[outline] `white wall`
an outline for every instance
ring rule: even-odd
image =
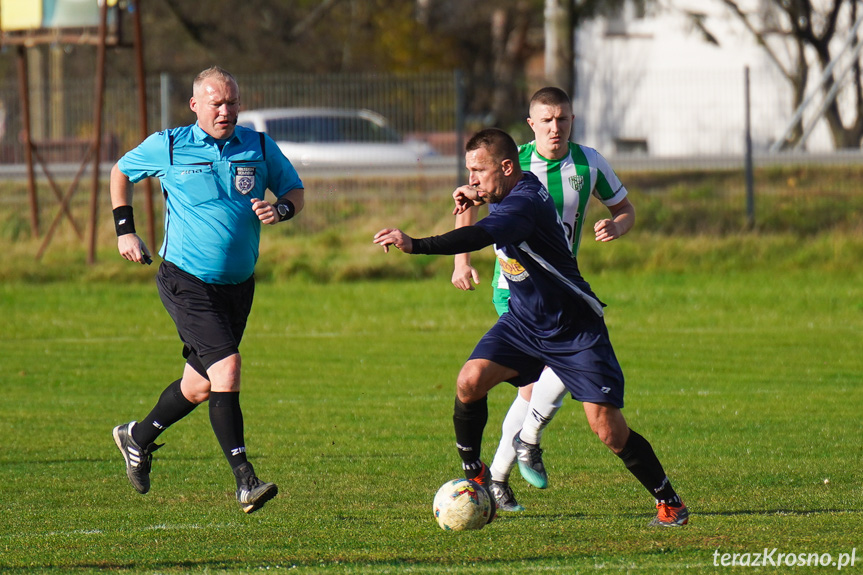
[[[750,68],[751,125],[754,150],[763,151],[780,138],[792,115],[790,85],[734,15],[718,0],[664,0],[646,18],[636,19],[631,9],[624,21],[625,35],[608,34],[608,30],[619,31],[621,23],[599,19],[580,28],[576,40],[575,140],[594,147],[610,155],[623,151],[621,140],[645,140],[649,154],[666,157],[700,155],[743,154],[745,117],[744,67]],[[821,124],[808,140],[806,148],[811,151],[830,151],[832,144],[827,129]],[[705,42],[704,36],[683,13],[684,8],[706,14],[705,23],[720,45]],[[816,66],[809,75],[816,76],[821,73]]]

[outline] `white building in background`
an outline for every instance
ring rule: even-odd
[[[575,140],[594,147],[610,155],[640,152],[659,157],[682,157],[696,155],[742,155],[745,148],[745,68],[749,69],[752,143],[755,152],[764,152],[783,135],[793,115],[791,86],[739,19],[719,0],[658,0],[641,13],[631,4],[619,18],[594,20],[579,28],[576,39]],[[832,151],[833,147],[829,131],[821,120],[806,143],[806,150],[814,152]],[[703,26],[715,39],[715,43],[707,40],[704,30],[695,24],[686,11],[701,14]],[[810,69],[811,91],[821,72],[820,67],[814,64]],[[811,118],[821,99],[819,94],[804,119]],[[765,0],[751,0],[750,6],[762,5]]]

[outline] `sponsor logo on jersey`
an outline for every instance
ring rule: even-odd
[[[244,195],[246,195],[254,189],[256,182],[256,167],[238,167],[234,179],[234,185],[237,191]]]
[[[583,186],[584,182],[584,177],[580,175],[574,175],[569,177],[569,183],[573,190],[577,192],[580,192]]]
[[[529,274],[517,260],[505,257],[498,253],[498,258],[502,275],[506,277],[507,281],[521,282],[528,278]]]

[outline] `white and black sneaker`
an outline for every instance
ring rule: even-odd
[[[123,455],[126,465],[127,477],[138,492],[144,494],[150,490],[150,473],[152,461],[152,453],[163,445],[152,443],[145,448],[141,448],[132,437],[132,430],[137,422],[133,421],[113,428],[113,437],[118,448]]]
[[[524,511],[525,508],[517,502],[512,489],[510,485],[506,482],[492,480],[490,484],[490,491],[494,498],[498,510],[510,512],[517,512]]]
[[[516,453],[518,465],[521,475],[527,482],[536,487],[542,489],[547,488],[548,484],[548,477],[544,465],[542,457],[543,450],[536,444],[527,443],[522,441],[519,432],[514,436],[512,444]]]
[[[261,481],[255,474],[253,469],[250,463],[245,463],[234,469],[234,473],[238,480],[238,487],[236,494],[238,502],[245,513],[252,513],[260,508],[268,501],[275,497],[278,493],[278,487],[274,484]]]

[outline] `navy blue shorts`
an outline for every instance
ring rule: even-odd
[[[220,360],[239,352],[238,348],[244,332],[253,301],[255,284],[253,276],[241,284],[231,285],[209,284],[182,270],[170,262],[163,262],[160,266],[156,279],[160,296],[165,307],[175,324],[184,346],[183,355],[189,365],[207,379],[206,370]]]
[[[469,359],[485,359],[517,371],[519,375],[508,382],[518,387],[537,381],[545,365],[550,367],[575,399],[582,402],[611,404],[619,408],[623,408],[624,376],[611,344],[604,320],[596,315],[595,319],[583,318],[579,325],[568,332],[551,339],[539,338],[524,329],[511,313],[504,313],[477,344]]]

